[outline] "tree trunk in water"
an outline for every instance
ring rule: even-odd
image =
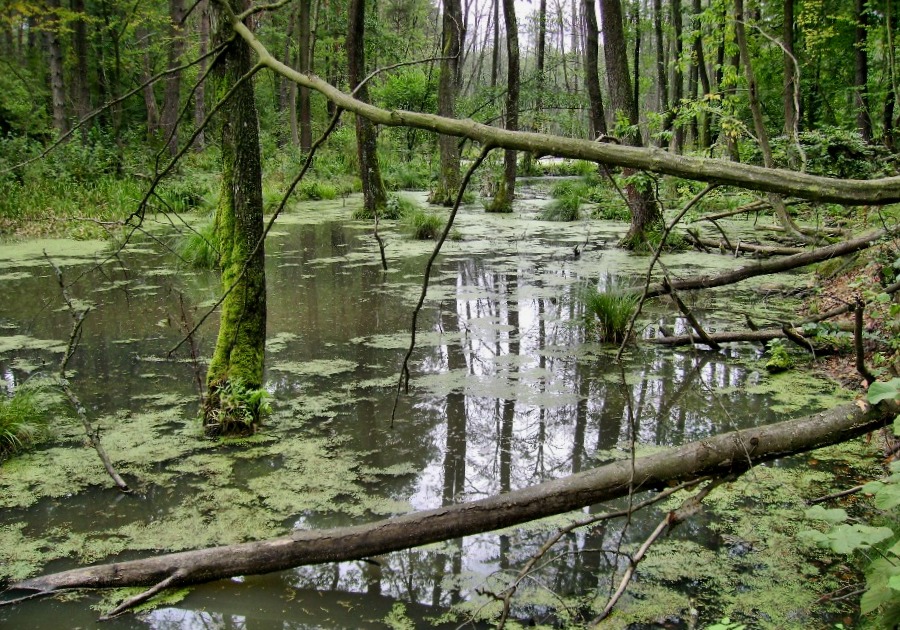
[[[865,0],[855,0],[855,18],[856,24],[854,48],[855,46],[854,83],[855,90],[856,122],[858,131],[866,142],[870,142],[872,138],[872,125],[869,113],[869,99],[867,86],[868,76],[867,36],[868,28],[868,17]]]
[[[64,79],[63,56],[59,32],[60,25],[59,20],[59,14],[60,4],[59,0],[48,0],[48,12],[47,21],[50,22],[44,34],[48,55],[49,63],[53,126],[60,136],[69,131],[69,126],[66,107],[66,101]]]
[[[599,72],[598,68],[599,62],[599,30],[596,12],[595,0],[583,0],[583,11],[586,35],[585,58],[585,82],[590,104],[591,139],[597,138],[600,134],[606,135],[608,131],[599,80]]]
[[[520,81],[518,35],[518,30],[515,12],[515,0],[503,0],[504,23],[507,36],[507,85],[505,130],[518,131],[518,116]],[[504,171],[503,176],[494,198],[486,210],[490,212],[511,212],[515,191],[517,164],[517,152],[513,150],[506,150],[504,156]]]
[[[722,476],[744,471],[750,466],[846,441],[879,428],[897,412],[883,407],[862,410],[855,404],[846,404],[818,414],[771,425],[719,435],[636,459],[620,461],[565,477],[485,499],[413,513],[368,524],[322,530],[297,530],[283,537],[81,568],[34,578],[10,585],[9,591],[22,591],[27,595],[48,595],[67,588],[114,588],[160,584],[165,580],[172,587],[244,575],[262,574],[305,565],[354,560],[522,524],[537,519],[560,514],[627,495],[630,488],[658,489],[676,481],[685,481],[709,475]]]
[[[386,195],[380,171],[377,153],[376,131],[374,125],[367,119],[361,116],[356,116],[357,151],[365,210],[372,214],[383,212],[386,203]],[[350,86],[357,87],[365,76],[364,33],[365,0],[350,0],[347,38],[346,43],[348,58],[348,77]],[[356,93],[357,100],[369,102],[367,86],[363,85]]]
[[[160,118],[160,123],[166,146],[170,154],[174,156],[178,151],[178,135],[177,130],[180,107],[181,70],[166,75],[164,82],[164,91],[163,106]],[[169,0],[170,24],[170,40],[168,46],[168,56],[167,69],[178,68],[185,47],[184,28],[183,22],[185,15],[184,0]]]
[[[257,115],[252,80],[245,78],[222,109],[221,151],[222,167],[222,184],[216,216],[216,233],[220,248],[223,290],[228,292],[222,305],[221,322],[215,349],[207,374],[207,395],[203,405],[204,427],[208,435],[244,435],[252,433],[260,421],[262,399],[258,393],[262,385],[266,328],[266,284],[264,262],[262,187]],[[250,48],[242,39],[236,37],[217,63],[218,97],[224,96],[253,67]],[[218,38],[220,42],[231,34],[227,18],[220,14],[218,22],[222,25]],[[231,9],[238,14],[248,6],[247,0],[230,0]]]
[[[447,117],[455,117],[455,107],[456,95],[459,90],[459,57],[464,46],[464,32],[462,28],[462,6],[460,0],[444,0],[442,22],[442,55],[438,88],[438,114]],[[461,183],[460,168],[460,154],[458,140],[452,136],[440,135],[438,141],[440,160],[440,172],[436,188],[429,197],[429,202],[446,206],[453,206]]]
[[[198,55],[202,57],[207,54],[210,34],[210,23],[209,8],[206,0],[201,0],[196,9],[199,13],[198,22]],[[199,81],[194,94],[194,115],[195,127],[200,128],[206,116],[205,89],[205,81]],[[201,131],[197,137],[194,144],[195,150],[200,151],[205,147],[205,131]],[[207,68],[207,62],[204,58],[197,65],[198,76],[203,76]]]
[[[600,6],[604,37],[604,50],[611,106],[616,118],[622,116],[627,120],[631,130],[623,139],[623,143],[635,147],[642,147],[642,141],[638,124],[637,107],[633,100],[629,77],[620,0],[600,0]],[[662,218],[661,211],[648,184],[639,188],[634,182],[627,184],[624,188],[631,214],[631,221],[629,230],[621,244],[628,248],[641,248],[646,246],[647,232],[658,229]],[[632,169],[623,169],[623,176],[628,177],[636,172]]]
[[[311,71],[312,58],[311,33],[311,0],[301,0],[299,8],[299,18],[298,22],[299,32],[299,68],[301,72],[307,73]],[[299,87],[299,119],[300,133],[299,138],[301,151],[306,154],[310,152],[312,144],[311,108],[310,93],[309,88]]]

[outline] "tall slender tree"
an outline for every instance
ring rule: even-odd
[[[513,131],[518,130],[520,79],[518,29],[515,11],[515,0],[503,0],[503,9],[507,40],[507,91],[505,107],[505,129]],[[507,150],[504,154],[504,169],[503,176],[494,198],[488,207],[489,212],[511,212],[515,191],[517,168],[517,152],[513,150]]]
[[[637,107],[633,99],[629,76],[623,24],[622,8],[620,0],[600,0],[600,10],[604,35],[604,50],[611,107],[616,120],[624,119],[627,125],[622,141],[631,146],[639,147],[643,144],[639,127]],[[648,232],[659,229],[662,216],[660,208],[654,197],[653,192],[646,184],[641,186],[634,181],[629,181],[624,188],[631,215],[630,229],[622,241],[623,246],[631,248],[640,248],[645,246]],[[636,173],[631,169],[623,169],[623,175],[628,178]]]
[[[596,12],[596,0],[583,0],[584,25],[586,38],[585,53],[585,83],[589,98],[590,110],[589,120],[591,137],[595,138],[599,135],[604,135],[608,132],[599,79],[599,30]]]
[[[358,115],[356,121],[357,151],[364,202],[364,208],[370,213],[382,212],[386,204],[386,193],[381,176],[377,152],[375,127],[370,121]],[[348,59],[348,76],[350,84],[357,89],[356,98],[367,103],[369,99],[367,84],[359,85],[365,76],[365,0],[350,0],[346,44]]]
[[[460,82],[460,56],[464,46],[464,37],[462,7],[460,0],[444,0],[442,20],[442,55],[438,88],[438,113],[443,116],[455,117],[456,97]],[[430,202],[447,206],[453,205],[460,186],[460,156],[458,140],[453,136],[439,135],[438,140],[441,166],[437,185],[430,197]]]

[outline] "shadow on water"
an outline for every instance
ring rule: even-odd
[[[628,354],[621,368],[612,362],[615,350],[584,337],[579,288],[610,273],[637,280],[648,260],[611,249],[625,227],[609,223],[547,224],[527,214],[503,218],[465,207],[458,224],[463,240],[447,244],[420,325],[419,343],[413,357],[411,395],[401,397],[395,424],[389,424],[399,364],[409,341],[408,326],[431,243],[409,242],[390,226],[383,226],[391,270],[383,273],[367,225],[349,221],[350,208],[321,203],[316,214],[302,209],[287,217],[267,244],[269,305],[266,388],[272,393],[275,412],[258,437],[224,447],[201,439],[192,367],[183,348],[171,360],[166,354],[182,336],[177,295],[185,294],[195,320],[218,294],[215,274],[180,268],[148,243],[128,249],[121,263],[87,273],[71,290],[95,304],[71,367],[74,384],[93,417],[99,420],[108,451],[139,490],[126,498],[111,490],[72,423],[60,425],[55,442],[0,469],[0,549],[9,578],[96,561],[279,535],[291,527],[331,527],[490,496],[628,456],[631,429],[641,450],[678,444],[744,426],[775,421],[796,410],[758,386],[763,380],[753,351],[679,352],[639,348]],[[476,536],[362,562],[315,567],[200,586],[177,603],[103,627],[217,628],[381,627],[397,602],[416,626],[458,604],[463,615],[491,605],[479,591],[498,591],[563,520],[552,520],[514,531]],[[11,276],[1,281],[6,299],[0,309],[0,333],[13,341],[0,346],[0,371],[9,389],[34,375],[53,371],[70,325],[49,270],[10,259]],[[613,524],[568,535],[541,573],[542,597],[532,594],[514,611],[519,618],[541,618],[567,598],[607,587],[620,532]],[[91,627],[96,614],[81,601],[31,602],[0,610],[0,626],[56,628],[63,617],[74,626]],[[718,301],[747,304],[758,295],[730,291],[695,306],[712,328],[738,316],[735,308],[723,312]],[[667,266],[678,270],[723,264],[716,256],[672,255]],[[202,354],[211,353],[216,317],[197,336]],[[681,320],[663,304],[648,314],[683,330]],[[638,540],[655,525],[654,516],[634,521],[628,535]],[[72,276],[88,268],[84,258],[65,269]],[[577,258],[573,245],[591,243]]]

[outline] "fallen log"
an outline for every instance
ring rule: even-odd
[[[730,248],[729,253],[738,253],[745,252],[766,255],[793,255],[803,253],[807,251],[803,248],[796,247],[780,246],[757,245],[743,242],[739,242],[736,248]],[[690,233],[690,239],[706,248],[723,249],[728,249],[723,242],[718,241],[715,239],[700,237]],[[737,252],[733,251],[737,248]]]
[[[849,254],[869,248],[886,235],[900,232],[900,228],[894,228],[888,232],[884,231],[872,232],[854,239],[771,261],[762,262],[745,266],[738,269],[715,276],[702,276],[672,281],[671,286],[676,290],[688,290],[710,288],[734,284],[748,278],[791,270],[833,258]],[[648,288],[646,298],[657,297],[668,292],[664,284],[658,284]]]
[[[738,342],[760,342],[765,343],[772,340],[785,337],[782,330],[769,329],[771,330],[744,331],[713,333],[707,333],[709,338],[719,344]],[[659,345],[673,346],[696,345],[708,345],[702,338],[693,334],[685,334],[681,335],[668,335],[640,340],[644,343]]]
[[[171,587],[212,581],[235,576],[267,573],[305,565],[362,559],[386,553],[509,527],[628,495],[630,487],[638,491],[663,487],[676,481],[694,479],[702,476],[732,474],[763,462],[841,442],[883,426],[896,411],[883,404],[876,408],[861,403],[842,405],[824,412],[789,421],[715,436],[634,460],[617,461],[585,472],[481,500],[409,514],[368,524],[322,530],[299,531],[274,539],[236,544],[74,569],[21,581],[5,591],[1,605],[72,588],[111,588],[154,585],[147,593]]]

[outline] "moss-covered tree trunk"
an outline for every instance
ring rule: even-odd
[[[237,88],[222,110],[221,150],[222,158],[222,185],[216,217],[216,234],[220,244],[223,289],[227,294],[222,305],[221,322],[215,350],[207,375],[208,391],[203,410],[205,431],[211,435],[252,433],[259,421],[261,400],[257,392],[262,387],[266,321],[266,290],[264,262],[261,172],[257,113],[251,79],[246,79]],[[220,60],[217,72],[219,98],[225,95],[252,67],[250,47],[242,40],[236,37]],[[231,7],[237,14],[246,8],[245,0],[230,0]],[[222,17],[223,36],[229,36],[228,20]]]

